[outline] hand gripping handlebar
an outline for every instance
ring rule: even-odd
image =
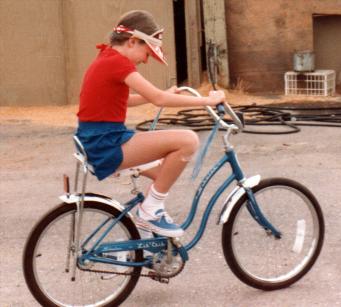
[[[224,102],[217,105],[218,114],[209,106],[205,106],[206,110],[215,121],[219,121],[220,124],[223,128],[241,131],[243,130],[243,124],[237,115],[233,110],[228,103]],[[194,89],[190,87],[183,86],[178,88],[179,91],[187,91],[191,93],[193,95],[198,97],[202,97],[199,92]],[[229,124],[222,120],[220,116],[219,116],[222,112],[224,115],[225,111],[230,116],[234,123],[235,124]]]

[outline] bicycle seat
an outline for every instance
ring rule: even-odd
[[[162,160],[155,160],[155,161],[125,169],[117,171],[110,176],[117,177],[129,175],[130,176],[137,176],[142,172],[149,169],[159,166],[162,162]],[[76,149],[76,153],[74,153],[74,157],[80,162],[83,167],[90,171],[90,173],[94,175],[95,174],[93,166],[88,162],[88,160],[86,152],[82,144],[78,138],[77,136],[73,136],[75,144]]]

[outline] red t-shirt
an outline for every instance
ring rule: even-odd
[[[96,47],[101,50],[97,57],[87,70],[84,77],[80,95],[80,103],[78,115],[80,121],[89,122],[125,122],[127,107],[127,102],[129,95],[129,87],[124,83],[124,79],[131,73],[136,71],[135,65],[126,57],[122,55],[117,51],[108,46],[103,44]]]

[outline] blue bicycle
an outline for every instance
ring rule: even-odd
[[[134,198],[122,205],[117,201],[103,195],[86,192],[87,176],[91,169],[81,143],[76,139],[76,154],[77,164],[74,193],[70,193],[69,188],[68,177],[65,177],[65,194],[60,197],[63,202],[42,217],[32,230],[26,243],[23,258],[23,265],[26,282],[32,294],[42,306],[118,306],[129,296],[141,276],[147,277],[165,283],[180,273],[189,259],[188,252],[200,241],[213,208],[219,198],[233,182],[237,182],[235,188],[227,195],[218,221],[222,226],[222,244],[225,258],[231,270],[241,281],[255,288],[266,290],[274,290],[287,287],[302,278],[312,267],[321,251],[324,235],[324,224],[323,215],[318,202],[311,192],[301,184],[287,178],[273,178],[261,180],[259,175],[245,178],[229,139],[235,133],[242,129],[241,121],[229,106],[225,104],[225,111],[232,117],[233,123],[227,123],[208,106],[207,110],[226,132],[223,139],[225,152],[220,161],[209,171],[200,184],[195,194],[190,212],[182,225],[182,229],[187,229],[191,224],[196,214],[199,202],[207,185],[224,165],[230,165],[232,172],[218,188],[209,201],[203,215],[199,229],[190,242],[184,243],[178,238],[169,238],[152,234],[148,237],[142,236],[142,230],[137,229],[131,210],[145,199],[137,187],[136,181],[141,171],[154,167],[158,161],[120,172],[117,176],[129,175],[134,185]],[[83,173],[81,189],[78,193],[79,172]],[[195,95],[200,96],[198,92],[185,86],[183,89]]]

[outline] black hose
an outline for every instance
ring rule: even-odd
[[[341,107],[314,107],[308,108],[284,106],[246,105],[248,106],[237,106],[232,109],[243,112],[246,118],[244,133],[259,134],[285,134],[296,133],[300,131],[299,126],[339,127],[341,127]],[[211,130],[214,125],[214,121],[204,108],[188,109],[179,111],[177,114],[160,118],[155,130],[168,129],[175,126],[189,128],[195,131],[200,131]],[[137,124],[136,129],[143,131],[148,131],[153,120],[148,120]],[[275,126],[282,128],[268,131],[268,130],[253,128],[258,126]],[[231,119],[225,118],[224,121],[231,123]]]

